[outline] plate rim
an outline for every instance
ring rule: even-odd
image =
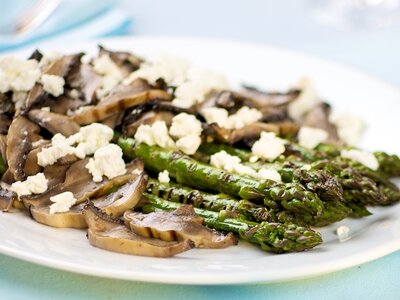
[[[35,264],[70,272],[106,278],[110,278],[144,282],[193,285],[245,284],[283,282],[304,279],[354,267],[377,259],[390,254],[400,249],[400,239],[374,248],[375,252],[363,252],[357,255],[353,255],[351,260],[347,257],[346,259],[336,260],[334,266],[328,262],[321,263],[317,266],[302,268],[303,272],[301,275],[297,270],[288,276],[279,276],[272,278],[267,277],[259,278],[258,272],[254,277],[249,272],[246,276],[228,275],[215,281],[214,277],[205,280],[204,274],[199,274],[195,276],[188,276],[182,275],[175,277],[174,276],[166,277],[164,273],[157,278],[157,274],[149,275],[138,272],[128,272],[124,271],[116,272],[112,272],[101,270],[91,267],[74,264],[60,260],[46,258],[32,254],[26,251],[16,250],[0,244],[0,253]],[[277,51],[301,59],[311,60],[318,64],[322,64],[328,68],[336,68],[348,72],[355,73],[365,78],[376,82],[388,89],[395,91],[400,92],[400,88],[394,84],[386,81],[377,76],[348,65],[335,62],[334,61],[281,47],[255,43],[243,42],[235,40],[201,37],[139,35],[137,36],[125,36],[105,38],[100,38],[80,40],[86,46],[90,44],[101,43],[110,44],[114,42],[119,43],[126,40],[133,41],[137,40],[145,42],[157,40],[161,42],[166,40],[171,43],[178,42],[201,43],[206,44],[215,43],[227,45],[235,45],[259,49],[264,49],[267,51]],[[26,53],[35,47],[30,46],[19,49],[2,53],[0,56]],[[58,45],[54,42],[40,43],[40,47],[47,48]],[[131,273],[137,273],[135,276]]]

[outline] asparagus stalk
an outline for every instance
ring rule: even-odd
[[[251,243],[256,244],[266,251],[277,253],[296,252],[303,251],[314,247],[322,243],[321,235],[313,230],[292,224],[285,224],[265,222],[258,223],[235,218],[227,218],[221,219],[218,213],[216,212],[195,208],[195,212],[204,219],[205,224],[209,227],[221,231],[236,233],[242,239]],[[181,204],[167,201],[150,194],[144,194],[143,200],[140,206],[142,211],[146,213],[163,210],[174,210],[180,207]]]
[[[318,216],[322,213],[323,207],[323,203],[316,194],[307,190],[300,183],[281,184],[269,180],[263,181],[257,180],[247,177],[231,174],[224,171],[199,162],[187,156],[155,146],[151,146],[144,144],[135,145],[132,153],[132,145],[134,145],[134,141],[123,141],[120,138],[120,144],[126,156],[132,158],[136,156],[143,159],[146,168],[156,172],[167,170],[171,176],[178,182],[189,186],[205,190],[210,190],[253,201],[263,202],[265,206],[273,209],[281,207],[292,212],[296,215],[301,216],[305,215]]]
[[[147,192],[169,201],[185,204],[190,204],[197,208],[200,208],[218,212],[226,212],[230,215],[235,215],[242,218],[259,222],[264,221],[274,222],[278,221],[273,211],[244,199],[242,200],[238,200],[230,196],[223,194],[212,194],[193,189],[174,183],[163,183],[154,179],[150,179],[148,183]]]

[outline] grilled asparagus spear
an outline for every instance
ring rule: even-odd
[[[307,228],[293,224],[285,224],[266,222],[258,223],[235,218],[220,218],[219,214],[216,212],[195,208],[195,212],[204,219],[205,224],[209,227],[221,231],[236,233],[242,239],[251,243],[256,244],[266,251],[277,253],[293,252],[297,252],[310,249],[322,243],[322,239],[319,233]],[[143,200],[140,206],[142,211],[146,213],[163,210],[174,210],[180,207],[179,203],[170,202],[159,198],[150,194],[144,194]]]

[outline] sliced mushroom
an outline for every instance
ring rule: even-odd
[[[143,171],[134,178],[129,181],[110,194],[94,200],[96,206],[100,208],[104,212],[109,215],[115,218],[122,216],[124,212],[135,207],[139,201],[143,193],[146,189],[147,184],[148,180],[148,176]]]
[[[29,119],[47,130],[54,135],[54,134],[59,133],[67,137],[76,133],[79,131],[80,127],[78,124],[69,117],[59,114],[51,112],[40,110],[42,109],[31,109],[28,114]]]
[[[171,95],[162,90],[150,89],[147,88],[142,84],[143,80],[139,79],[133,82],[130,86],[121,86],[112,92],[97,105],[77,114],[72,117],[77,123],[82,125],[105,120],[109,117],[128,108],[156,99],[167,100],[171,100]]]
[[[272,92],[262,91],[256,88],[248,86],[244,86],[245,89],[241,92],[242,95],[250,100],[252,106],[260,109],[265,107],[269,107],[286,106],[295,99],[297,98],[300,93],[300,90],[293,89],[286,92]]]
[[[112,61],[120,68],[123,75],[126,76],[130,74],[132,72],[138,69],[143,61],[142,59],[128,52],[114,51],[110,51],[99,45],[99,58],[103,55],[109,55]]]
[[[208,228],[203,225],[203,219],[195,214],[194,208],[190,205],[184,205],[174,211],[163,211],[144,214],[138,212],[128,211],[124,214],[125,225],[137,234],[148,238],[152,237],[167,241],[177,241],[192,240],[196,247],[205,248],[224,248],[237,244],[237,238],[231,233],[226,235]]]
[[[7,148],[6,152],[7,162],[9,169],[8,169],[13,176],[15,180],[24,180],[26,176],[24,169],[26,158],[27,155],[32,148],[32,142],[39,140],[40,138],[38,134],[40,130],[39,126],[30,121],[26,118],[22,116],[17,116],[13,121],[10,126],[9,131],[7,137]]]
[[[7,150],[7,137],[4,135],[0,134],[0,165],[1,163],[0,169],[5,169],[0,171],[0,175],[1,175],[6,171],[7,167],[6,148]]]
[[[77,53],[79,54],[67,55],[62,57],[58,59],[53,62],[44,70],[43,74],[60,76],[61,77],[66,77],[71,69],[75,66],[80,63],[80,59],[83,53]],[[24,112],[30,111],[29,110],[34,107],[40,107],[49,97],[48,93],[44,91],[42,84],[36,84],[31,90],[28,94],[25,105],[23,109]]]
[[[8,189],[3,187],[4,186],[0,186],[0,210],[5,211],[9,211],[13,205],[13,202],[17,199],[17,195],[13,192]]]
[[[308,111],[304,117],[302,125],[322,129],[328,132],[328,143],[339,144],[341,143],[338,135],[336,127],[329,121],[330,109],[330,105],[326,103],[322,103],[312,108],[310,111]]]
[[[87,236],[91,245],[106,250],[127,254],[154,257],[170,257],[191,249],[194,245],[192,241],[188,240],[180,242],[169,242],[151,238],[145,238],[134,233],[124,226],[122,222],[111,217],[102,212],[92,204],[85,205],[83,212],[84,216],[89,228]]]
[[[223,108],[227,110],[231,113],[236,112],[239,108],[243,106],[246,100],[246,98],[235,92],[231,91],[221,90],[223,91],[213,91],[209,93],[206,97],[205,101],[196,106],[196,111],[200,111],[205,108],[212,107],[218,107]]]
[[[5,135],[8,133],[8,130],[11,123],[11,119],[5,114],[0,112],[0,134]]]
[[[92,176],[85,167],[89,159],[87,158],[76,162],[71,165],[66,172],[64,182],[60,183],[49,189],[46,192],[39,195],[26,196],[22,197],[25,206],[29,209],[31,206],[36,207],[42,207],[51,205],[49,198],[58,194],[68,191],[72,192],[78,204],[83,202],[88,199],[102,196],[114,188],[122,185],[132,179],[134,175],[130,173],[116,177],[112,179],[105,179],[100,182],[95,182],[92,180]]]
[[[136,133],[137,129],[140,125],[151,125],[157,121],[163,121],[169,126],[172,122],[174,115],[172,112],[164,111],[150,111],[142,114],[139,118],[134,121],[130,123],[126,122],[122,130],[123,134],[127,136],[132,136]]]
[[[80,64],[73,69],[70,73],[66,80],[70,87],[78,90],[82,92],[83,98],[86,104],[91,104],[95,97],[95,93],[97,88],[101,86],[103,80],[101,76],[95,72],[92,66],[88,64]]]
[[[84,217],[82,213],[83,208],[85,203],[80,204],[72,207],[68,212],[60,213],[50,214],[50,209],[48,206],[44,207],[40,207],[32,208],[30,212],[33,218],[38,222],[52,227],[61,228],[78,228],[76,229],[88,228]]]

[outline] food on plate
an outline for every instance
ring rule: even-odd
[[[127,254],[158,257],[170,257],[195,248],[223,248],[235,246],[239,240],[248,242],[267,252],[282,253],[310,250],[323,242],[317,227],[326,226],[347,218],[361,218],[370,215],[369,206],[390,206],[400,201],[400,190],[390,179],[400,175],[400,158],[395,154],[362,150],[355,146],[365,126],[358,117],[349,115],[333,115],[329,104],[320,99],[310,79],[304,79],[286,91],[272,92],[248,86],[233,89],[224,75],[192,65],[186,60],[166,55],[145,59],[129,52],[113,51],[100,46],[98,54],[93,57],[83,53],[63,55],[46,55],[38,50],[27,60],[11,57],[0,58],[0,207],[4,212],[25,211],[36,222],[53,227],[86,230],[90,244],[101,249]],[[341,226],[337,230],[340,241],[347,241],[350,228]]]

